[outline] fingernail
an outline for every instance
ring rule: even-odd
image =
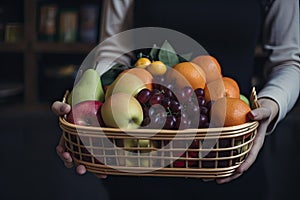
[[[56,146],[56,150],[58,153],[62,153],[63,151],[61,147],[59,145],[57,148]]]
[[[255,119],[257,116],[252,110],[250,113],[249,111],[249,116],[251,119]]]
[[[63,104],[60,108],[60,112],[65,113],[67,108],[67,106]]]

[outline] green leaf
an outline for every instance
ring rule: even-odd
[[[174,65],[179,63],[179,59],[175,51],[172,46],[171,46],[167,40],[166,39],[162,46],[159,52],[158,57],[160,61],[161,61],[168,66],[171,67]]]
[[[101,79],[102,85],[110,85],[116,78],[121,72],[127,69],[129,69],[132,67],[125,66],[121,64],[118,63],[113,66],[106,72],[101,76]]]
[[[156,44],[154,44],[149,54],[150,58],[152,61],[157,60],[158,56],[159,48]]]
[[[182,62],[190,61],[192,57],[193,53],[185,53],[187,54],[178,55],[179,61]]]

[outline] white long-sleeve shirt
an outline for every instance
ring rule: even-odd
[[[260,98],[264,97],[273,99],[279,104],[279,115],[274,125],[271,129],[271,133],[276,126],[294,106],[298,98],[300,89],[300,57],[299,6],[299,0],[275,0],[266,16],[263,28],[263,47],[269,52],[269,56],[265,66],[266,70],[267,82],[265,86],[259,91],[258,96]],[[101,35],[100,41],[105,41],[106,39],[131,28],[133,24],[133,8],[134,0],[104,0],[102,12]],[[118,40],[111,40],[103,45],[97,55],[99,59],[105,60],[106,58],[113,57],[123,51]],[[125,64],[130,64],[130,55],[118,57],[118,62]]]

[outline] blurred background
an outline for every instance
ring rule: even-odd
[[[85,57],[99,43],[99,29],[102,0],[78,0],[74,1],[68,0],[63,1],[55,0],[0,0],[0,157],[1,162],[0,167],[1,172],[0,179],[0,199],[20,199],[26,197],[33,199],[107,199],[107,193],[102,182],[90,174],[79,176],[72,170],[66,169],[54,151],[61,133],[58,124],[58,118],[51,112],[50,107],[53,101],[61,99],[66,90],[72,88],[77,71]],[[263,158],[268,169],[267,173],[268,183],[266,191],[270,200],[287,198],[294,199],[300,199],[300,195],[293,183],[300,177],[298,170],[300,166],[300,161],[298,145],[300,128],[300,107],[298,102],[295,107],[279,125],[274,134],[265,142]],[[260,88],[263,81],[261,67],[265,59],[265,55],[258,44],[255,54],[255,73],[252,82]]]

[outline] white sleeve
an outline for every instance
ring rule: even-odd
[[[127,54],[123,55],[122,49],[122,41],[119,39],[108,39],[119,33],[127,30],[132,28],[133,20],[133,6],[134,0],[103,0],[102,11],[100,30],[100,43],[98,46],[95,59],[98,63],[97,69],[105,67],[109,63],[111,66],[111,58],[119,58],[113,62],[121,63],[125,65],[129,65],[133,54]],[[104,71],[102,69],[98,71]],[[119,55],[122,55],[120,58]]]
[[[267,81],[265,85],[258,95],[259,98],[264,97],[273,99],[279,104],[279,114],[273,127],[269,127],[270,132],[272,132],[276,126],[286,115],[293,107],[298,99],[300,87],[300,39],[299,24],[300,26],[299,17],[299,0],[275,0],[270,9],[266,17],[264,28],[264,47],[270,54],[266,63],[266,69]]]

